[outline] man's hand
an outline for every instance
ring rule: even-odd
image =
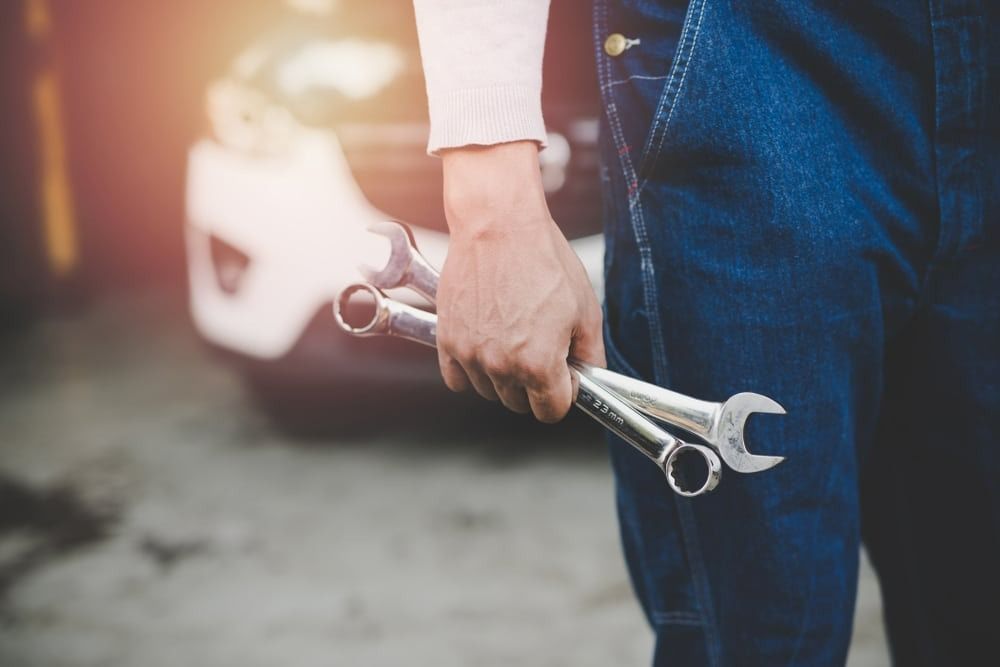
[[[437,345],[442,376],[450,389],[461,392],[470,386],[487,399],[498,400],[515,412],[532,412],[540,421],[555,422],[566,416],[577,392],[566,361],[570,357],[598,366],[605,366],[600,307],[583,267],[549,214],[540,178],[537,146],[532,142],[517,142],[493,146],[452,149],[443,154],[446,214],[451,232],[449,252],[439,282]]]

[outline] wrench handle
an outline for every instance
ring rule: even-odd
[[[436,347],[436,315],[410,306],[386,297],[382,291],[368,283],[353,283],[343,289],[333,304],[334,316],[340,328],[354,336],[365,337],[387,335],[403,338],[432,347]],[[353,324],[348,315],[348,304],[354,294],[366,294],[374,301],[374,314],[361,324]]]
[[[404,279],[405,286],[415,291],[432,303],[436,303],[436,299],[439,277],[438,271],[414,248]]]
[[[387,326],[385,334],[400,337],[432,347],[436,347],[436,331],[437,319],[435,315],[393,300],[387,299],[386,306],[389,312]]]
[[[667,422],[702,437],[710,436],[719,412],[720,404],[693,398],[683,394],[602,368],[592,366],[575,361],[582,375],[587,376],[622,396],[641,412]]]
[[[652,460],[661,465],[665,459],[664,451],[668,454],[681,442],[640,415],[613,392],[609,391],[571,365],[571,371],[578,380],[578,390],[575,405],[603,426],[625,440]]]

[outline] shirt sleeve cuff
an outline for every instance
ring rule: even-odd
[[[432,98],[430,106],[431,129],[427,150],[429,154],[436,155],[443,149],[472,145],[490,145],[525,140],[536,141],[543,149],[546,144],[546,132],[542,113],[539,89],[522,86],[493,86],[488,87],[458,90]]]

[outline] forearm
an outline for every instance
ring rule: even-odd
[[[465,147],[441,151],[444,177],[444,201],[447,220],[452,233],[475,236],[494,236],[499,233],[514,234],[551,221],[540,176],[537,144],[529,140],[484,147]]]

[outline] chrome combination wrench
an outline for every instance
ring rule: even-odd
[[[700,400],[633,378],[578,362],[570,362],[581,374],[595,380],[627,401],[636,409],[648,415],[694,434],[716,449],[724,462],[735,471],[742,473],[760,472],[773,467],[785,459],[780,456],[755,455],[749,452],[744,439],[744,425],[752,413],[785,414],[785,410],[774,400],[757,393],[739,393],[720,403]],[[388,239],[391,247],[389,260],[381,270],[366,265],[360,267],[362,274],[373,285],[382,290],[404,287],[412,289],[433,303],[436,297],[438,273],[421,254],[408,227],[398,222],[384,221],[370,226],[369,230]]]
[[[655,462],[665,474],[670,487],[680,495],[690,497],[701,495],[715,488],[721,477],[721,462],[716,452],[708,447],[683,442],[657,426],[633,408],[624,400],[575,368],[571,367],[579,382],[575,405]],[[334,312],[339,326],[352,335],[361,336],[389,335],[403,338],[430,346],[436,346],[436,315],[391,299],[375,286],[365,283],[356,283],[344,288],[334,304]],[[366,294],[374,303],[374,313],[366,322],[352,323],[347,313],[347,305],[357,294]],[[703,464],[703,473],[691,477],[690,462],[700,460]],[[436,285],[427,295],[436,294]]]
[[[655,461],[665,473],[670,487],[683,496],[701,495],[715,487],[722,475],[718,455],[734,470],[745,473],[764,471],[781,462],[783,457],[754,455],[747,451],[743,438],[743,426],[752,412],[784,414],[782,407],[765,396],[751,393],[738,393],[723,403],[701,401],[646,382],[572,360],[570,366],[579,383],[577,406]],[[371,226],[369,230],[387,238],[391,246],[389,262],[381,269],[363,265],[360,270],[371,284],[357,283],[343,290],[334,305],[337,321],[345,331],[358,336],[395,335],[428,345],[436,343],[436,316],[388,298],[382,291],[399,287],[409,288],[435,303],[439,274],[418,251],[412,233],[401,223],[386,221]],[[352,296],[364,291],[374,301],[375,311],[371,319],[357,326],[350,324],[345,317],[346,307]],[[714,450],[681,441],[641,415],[639,411],[685,429],[706,441]],[[693,486],[677,466],[682,458],[700,458],[706,471]]]

